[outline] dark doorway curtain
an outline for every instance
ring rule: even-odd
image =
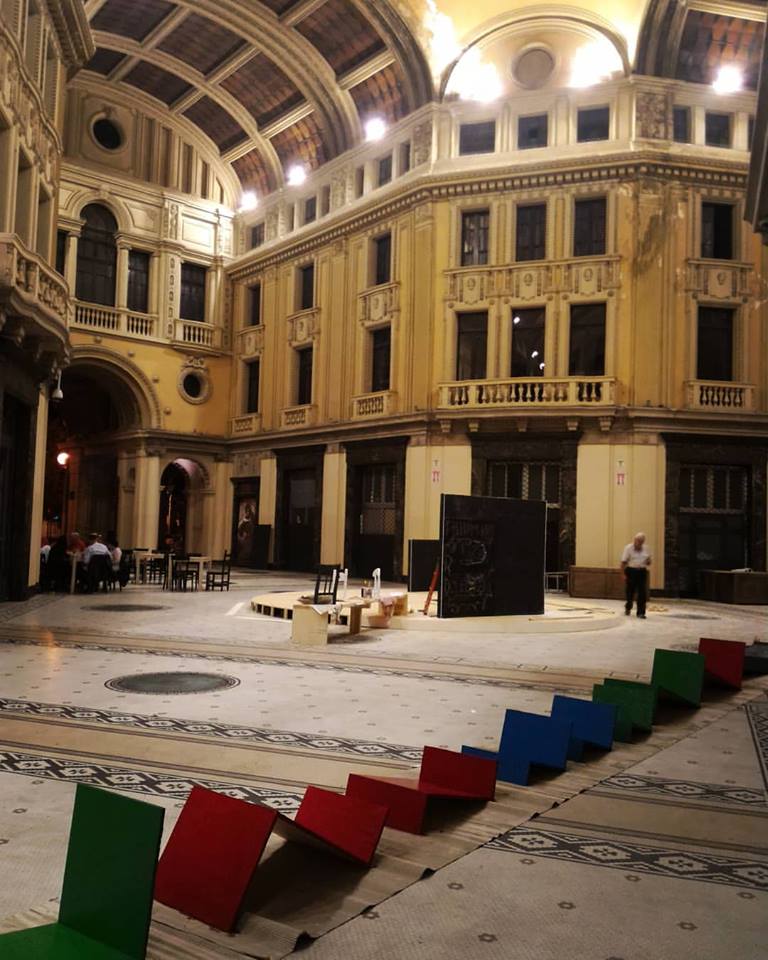
[[[158,531],[158,544],[161,549],[168,549],[176,553],[183,554],[186,548],[186,521],[188,488],[189,478],[185,470],[177,464],[171,463],[164,470],[161,479],[161,492]]]

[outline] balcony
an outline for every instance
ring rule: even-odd
[[[314,405],[303,405],[286,408],[281,411],[281,428],[288,429],[307,428],[315,425],[317,418],[317,407]]]
[[[1,234],[0,239],[0,315],[4,318],[3,335],[17,342],[20,347],[23,342],[25,351],[39,358],[46,367],[46,355],[53,363],[65,353],[67,346],[67,328],[71,316],[72,306],[66,281],[40,257],[27,248],[15,234]]]
[[[755,267],[753,263],[719,260],[690,259],[687,266],[686,288],[697,299],[729,301],[735,303],[751,296]]]
[[[176,320],[174,328],[174,343],[210,351],[217,351],[221,349],[221,338],[222,332],[221,328],[214,325],[202,322],[182,320]]]
[[[396,403],[397,395],[390,390],[357,396],[352,399],[352,418],[356,420],[372,417],[385,417],[396,413]]]
[[[400,283],[393,282],[388,284],[376,286],[367,290],[359,296],[359,321],[366,327],[380,325],[387,322],[392,323],[399,313],[400,307]]]
[[[691,380],[686,383],[686,407],[690,409],[720,412],[755,412],[755,385],[720,381]]]
[[[232,437],[243,437],[252,436],[261,431],[261,415],[257,413],[252,413],[233,418],[230,424],[230,432]]]
[[[237,353],[244,359],[255,357],[260,355],[264,346],[264,328],[261,324],[244,328],[237,335]]]
[[[130,311],[114,307],[77,301],[73,326],[120,336],[145,340],[159,340],[159,325],[157,316]]]
[[[616,380],[608,377],[567,377],[548,379],[542,378],[468,381],[444,383],[439,386],[438,408],[442,410],[482,410],[490,408],[516,410],[535,408],[598,407],[613,406],[616,402]]]

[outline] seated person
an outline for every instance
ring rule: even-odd
[[[85,542],[77,531],[73,531],[68,538],[68,548],[70,552],[79,553],[85,550],[86,546]]]
[[[89,537],[89,544],[83,552],[82,559],[86,586],[89,591],[97,589],[99,582],[106,582],[110,577],[112,566],[112,557],[107,545],[102,542],[100,534],[92,533]]]
[[[107,546],[111,556],[112,565],[113,571],[118,571],[120,567],[122,555],[122,551],[115,535],[110,535],[107,540]]]
[[[101,555],[108,557],[111,565],[112,559],[109,548],[103,542],[100,535],[96,533],[92,533],[89,537],[89,541],[88,545],[84,550],[81,558],[83,565],[87,568],[93,556]]]

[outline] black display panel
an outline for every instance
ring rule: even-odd
[[[473,616],[540,615],[544,613],[544,593],[546,506],[544,501],[521,500],[443,494],[441,500],[441,562],[437,616],[447,618]]]
[[[439,562],[441,553],[439,540],[426,540],[410,539],[409,544],[409,558],[408,591],[413,592],[427,591],[434,571]]]

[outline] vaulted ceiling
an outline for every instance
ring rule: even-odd
[[[581,0],[535,5],[519,0],[381,0],[84,0],[97,51],[86,68],[90,77],[126,91],[140,90],[174,115],[192,122],[216,145],[223,161],[231,165],[243,188],[263,194],[283,185],[286,168],[297,161],[313,170],[361,140],[364,119],[375,114],[394,122],[435,97],[441,88],[440,72],[450,66],[436,54],[435,12],[452,28],[459,51],[513,20],[550,17],[590,21],[613,40],[636,71],[709,84],[720,64],[733,63],[744,68],[748,87],[755,87],[762,53],[765,13],[765,0]]]

